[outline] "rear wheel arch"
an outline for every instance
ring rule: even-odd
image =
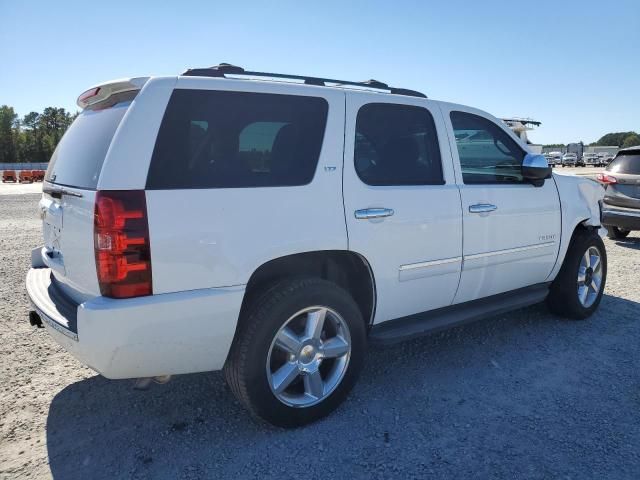
[[[374,275],[369,263],[364,256],[352,251],[340,250],[328,250],[304,252],[280,257],[268,261],[258,267],[252,274],[247,284],[241,310],[240,321],[246,316],[245,312],[257,298],[271,285],[285,278],[300,277],[314,277],[324,279],[336,284],[345,290],[351,295],[358,306],[367,327],[371,325],[374,317],[376,302],[376,291]]]

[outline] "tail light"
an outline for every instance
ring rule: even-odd
[[[152,294],[152,277],[149,234],[145,192],[141,190],[132,191],[98,191],[96,197],[94,223],[94,244],[96,267],[101,294],[108,297],[119,298],[128,298]]]
[[[597,176],[597,180],[602,183],[607,185],[610,184],[615,184],[618,182],[616,177],[610,175],[606,173],[599,173]]]

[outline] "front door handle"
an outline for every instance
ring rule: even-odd
[[[370,219],[381,218],[391,216],[394,214],[394,210],[387,208],[370,208],[366,209],[361,209],[354,212],[356,219]]]
[[[469,212],[472,213],[486,213],[491,212],[497,210],[497,206],[492,204],[477,204],[473,205],[469,205]]]

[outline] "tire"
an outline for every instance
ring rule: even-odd
[[[611,226],[607,226],[607,234],[608,238],[616,240],[625,238],[629,235],[630,231],[628,230],[621,229],[617,227]]]
[[[599,306],[603,293],[606,281],[607,269],[607,260],[605,246],[596,230],[579,230],[574,233],[562,266],[556,278],[552,283],[547,301],[547,305],[553,313],[572,319],[585,319],[592,315]],[[587,295],[584,294],[585,285],[581,285],[579,274],[583,278],[583,282],[593,285],[589,280],[600,281],[597,290],[587,287]],[[597,264],[593,259],[595,251],[599,254],[599,260]],[[586,254],[589,250],[589,265],[586,269]]]
[[[363,365],[367,345],[365,323],[356,303],[346,291],[333,283],[317,278],[295,278],[282,281],[269,288],[250,305],[240,319],[239,328],[224,368],[225,378],[235,396],[253,416],[277,426],[288,428],[301,426],[324,417],[337,408],[346,397],[357,380]],[[308,334],[312,320],[322,317],[324,308],[324,320],[321,335]],[[334,350],[335,358],[330,358],[328,344],[340,346]],[[345,344],[350,346],[348,353],[336,356],[346,348]]]

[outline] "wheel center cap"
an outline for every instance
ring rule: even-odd
[[[307,364],[311,362],[315,357],[315,350],[313,346],[311,345],[305,345],[300,351],[299,355],[299,359],[301,363]]]
[[[593,269],[590,267],[586,270],[585,275],[585,282],[586,284],[590,284],[592,280],[593,274]]]

